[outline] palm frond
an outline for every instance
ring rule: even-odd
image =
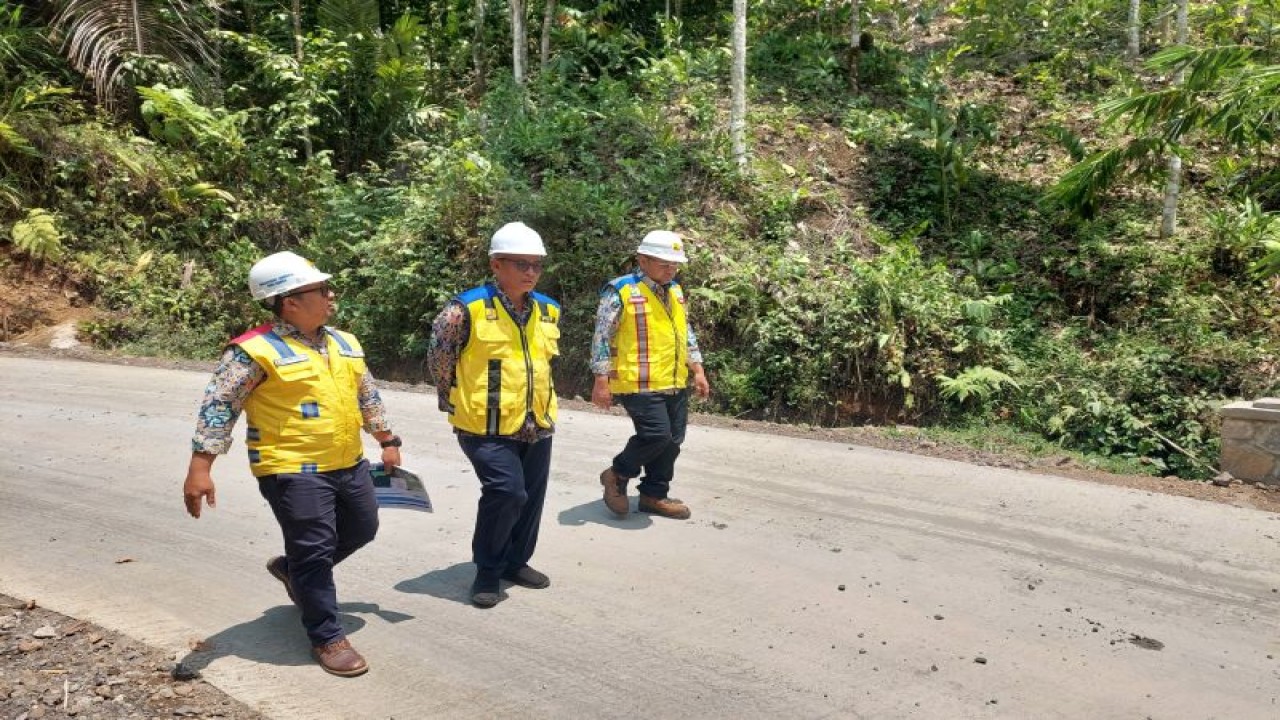
[[[0,111],[0,155],[11,152],[29,155],[35,155],[35,148],[30,139],[40,127],[52,123],[55,115],[51,112],[60,99],[70,94],[70,89],[48,84],[32,85],[15,88]]]
[[[217,0],[63,0],[53,25],[64,52],[74,68],[85,75],[92,83],[99,101],[108,106],[114,105],[121,93],[128,60],[141,55],[160,58],[175,65],[193,78],[193,69],[196,62],[212,63],[215,57],[203,34],[220,8]]]
[[[1066,150],[1073,160],[1077,162],[1081,161],[1087,157],[1088,152],[1080,136],[1068,128],[1056,124],[1049,127],[1046,132],[1050,137]]]
[[[1173,46],[1162,50],[1151,57],[1147,63],[1147,68],[1156,72],[1165,73],[1184,72],[1183,85],[1193,92],[1215,89],[1224,76],[1232,75],[1250,64],[1260,56],[1261,49],[1249,46],[1230,45],[1199,48],[1184,46]]]
[[[6,178],[0,178],[0,205],[7,206],[15,210],[21,210],[24,203],[24,198],[22,193],[16,183]]]
[[[1196,99],[1192,93],[1182,87],[1171,87],[1105,102],[1099,106],[1099,113],[1103,115],[1108,123],[1115,123],[1122,117],[1127,118],[1126,129],[1135,132],[1146,132],[1164,123],[1171,117],[1180,117],[1194,107]]]
[[[1217,109],[1205,121],[1205,126],[1221,134],[1233,144],[1240,146],[1274,141],[1280,131],[1280,64],[1250,68],[1240,73],[1239,77],[1222,91]]]
[[[14,4],[5,0],[0,0],[0,71],[5,76],[14,78],[21,77],[24,72],[39,69],[52,56],[51,48],[45,35],[36,24],[29,23],[23,19],[23,6]]]
[[[1093,153],[1066,173],[1055,185],[1046,192],[1042,200],[1043,206],[1069,209],[1088,219],[1095,215],[1104,195],[1119,178],[1128,174],[1149,175],[1170,146],[1163,138],[1157,137],[1138,138],[1127,145]]]
[[[370,36],[381,33],[379,5],[378,0],[323,0],[317,12],[321,25],[339,36],[360,35]]]

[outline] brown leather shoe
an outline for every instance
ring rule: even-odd
[[[268,561],[266,568],[271,575],[283,584],[290,600],[297,606],[298,602],[291,585],[290,579],[287,570],[287,561],[285,557],[281,556],[277,556]]]
[[[674,519],[688,519],[691,515],[690,509],[681,501],[675,498],[658,498],[640,494],[638,508],[642,512],[651,513]]]
[[[629,511],[629,503],[626,493],[627,479],[622,477],[615,472],[611,466],[600,473],[600,481],[603,487],[603,500],[609,510],[620,516],[626,516]]]
[[[354,677],[365,673],[368,669],[368,665],[364,658],[355,650],[347,639],[344,638],[323,646],[313,647],[312,653],[324,670],[335,675],[345,677]]]

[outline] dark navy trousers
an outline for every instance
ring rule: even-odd
[[[674,466],[686,433],[688,405],[688,390],[681,390],[673,394],[643,393],[617,395],[617,398],[632,420],[635,432],[622,451],[613,459],[612,467],[617,474],[628,479],[644,474],[637,488],[641,494],[661,499],[667,497],[674,472]]]
[[[531,443],[503,437],[458,435],[459,444],[473,467],[481,484],[481,497],[479,501],[472,545],[473,561],[477,567],[477,579],[495,583],[503,573],[515,571],[527,565],[535,550],[547,486],[552,445],[552,437]]]
[[[321,646],[341,639],[344,635],[339,618],[333,567],[361,547],[373,540],[378,530],[378,508],[369,463],[363,460],[351,468],[316,474],[277,474],[259,478],[259,489],[270,505],[283,533],[290,582],[302,614],[302,622],[313,646]]]

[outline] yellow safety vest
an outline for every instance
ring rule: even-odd
[[[557,405],[550,363],[559,353],[559,328],[560,306],[555,300],[534,291],[528,300],[535,304],[525,327],[519,326],[502,304],[493,285],[485,285],[465,292],[456,298],[469,314],[470,334],[457,362],[453,388],[448,389],[452,410],[448,419],[456,428],[476,435],[507,436],[518,433],[531,413],[538,427],[553,429],[557,416]]]
[[[271,324],[265,324],[231,340],[267,372],[267,378],[254,389],[244,404],[248,424],[246,437],[252,473],[257,477],[285,473],[320,473],[351,467],[363,458],[363,450],[360,435],[363,419],[358,400],[360,376],[367,371],[362,349],[354,335],[326,328],[328,360],[296,339],[283,338],[272,330]]]
[[[685,310],[685,297],[678,283],[672,282],[668,290],[670,303],[669,309],[637,274],[631,274],[612,280],[609,285],[618,292],[622,302],[622,312],[618,329],[611,342],[613,365],[609,380],[610,391],[615,394],[628,394],[683,389],[688,385],[688,328]]]

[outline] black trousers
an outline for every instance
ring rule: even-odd
[[[379,526],[377,502],[368,461],[363,460],[351,468],[316,474],[277,474],[259,478],[259,490],[270,505],[283,534],[290,582],[302,614],[302,622],[313,646],[321,646],[341,639],[344,635],[339,619],[333,567],[375,538]]]
[[[481,485],[481,491],[472,543],[473,562],[477,565],[477,578],[494,582],[505,572],[512,572],[527,565],[535,550],[547,486],[552,445],[552,437],[531,443],[518,441],[510,438],[458,435],[459,444],[475,470]]]
[[[686,433],[688,405],[688,390],[681,390],[674,394],[642,393],[618,395],[618,399],[633,421],[635,432],[621,452],[613,459],[612,466],[617,475],[627,478],[634,478],[645,472],[637,489],[641,494],[661,499],[667,497],[674,472],[674,465]]]

